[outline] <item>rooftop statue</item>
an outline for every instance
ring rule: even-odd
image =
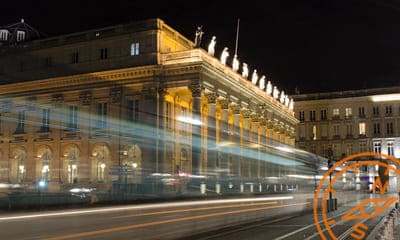
[[[225,47],[222,52],[221,55],[221,56],[220,60],[223,65],[226,65],[226,61],[228,56],[229,56],[228,48],[226,47]]]
[[[265,75],[264,75],[260,78],[259,83],[259,88],[262,90],[266,89],[265,88]]]
[[[202,38],[202,36],[204,33],[202,30],[202,26],[198,26],[195,34],[195,42],[194,40],[195,48],[201,47],[200,46]]]
[[[272,94],[274,99],[278,99],[279,97],[279,91],[275,85],[273,88],[273,90]]]
[[[270,81],[268,81],[266,89],[266,93],[269,95],[273,94],[272,93],[272,85]]]
[[[208,46],[208,54],[211,54],[209,55],[214,56],[215,52],[216,38],[217,37],[213,36]]]
[[[239,60],[237,59],[237,55],[235,54],[234,56],[232,65],[233,71],[237,72],[239,68]]]
[[[248,65],[245,63],[243,63],[242,66],[242,77],[246,79],[247,79],[249,74]]]
[[[255,86],[257,84],[258,78],[257,70],[255,69],[253,72],[251,81]]]

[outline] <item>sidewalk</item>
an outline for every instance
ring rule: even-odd
[[[400,239],[400,209],[396,208],[394,208],[390,210],[388,214],[386,214],[371,232],[366,239],[367,240],[389,240]]]

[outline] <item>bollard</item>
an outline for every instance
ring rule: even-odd
[[[240,185],[240,192],[243,193],[244,191],[244,186],[242,182]]]
[[[261,194],[262,190],[262,185],[263,184],[259,183],[259,191]]]
[[[252,193],[254,189],[253,183],[251,183],[250,186],[250,192]]]
[[[217,194],[220,194],[220,183],[216,183],[215,190]]]
[[[206,192],[206,184],[205,183],[201,183],[200,186],[200,190],[201,194],[205,194]]]

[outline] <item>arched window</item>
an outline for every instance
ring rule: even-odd
[[[17,42],[21,42],[25,40],[25,31],[22,31],[18,30],[17,33],[16,38]]]
[[[14,158],[17,164],[17,181],[19,182],[23,182],[25,177],[26,167],[25,168],[26,153],[24,149],[16,149],[14,153]]]
[[[109,156],[109,151],[107,146],[105,145],[99,145],[95,147],[93,151],[93,155],[96,159],[96,171],[97,175],[96,176],[98,181],[105,181],[106,179],[105,173]]]
[[[41,179],[46,180],[50,180],[50,169],[52,156],[51,151],[48,147],[44,147],[38,151],[38,156],[40,160],[41,168]]]
[[[8,30],[4,29],[1,29],[0,32],[0,41],[7,41],[8,39],[8,34],[9,34]]]
[[[78,167],[79,151],[77,147],[75,146],[71,146],[71,147],[67,149],[66,154],[63,156],[66,156],[66,161],[67,173],[67,179],[68,183],[72,184],[73,183],[77,183],[78,181]]]

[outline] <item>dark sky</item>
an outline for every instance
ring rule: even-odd
[[[33,27],[51,36],[113,25],[138,20],[158,17],[193,41],[196,27],[202,24],[204,32],[202,45],[205,49],[213,34],[217,37],[216,55],[219,56],[223,47],[228,46],[232,57],[234,49],[237,19],[240,18],[239,48],[238,53],[240,60],[248,63],[251,72],[255,67],[259,74],[264,74],[275,85],[292,95],[296,86],[303,93],[383,87],[400,85],[400,0],[307,0],[289,1],[285,0],[245,1],[238,4],[232,1],[174,1],[170,0],[154,1],[149,0],[111,1],[54,1],[31,1],[10,1],[3,3],[0,15],[0,26],[16,22],[22,18]]]

